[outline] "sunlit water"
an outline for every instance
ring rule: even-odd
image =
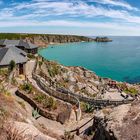
[[[98,75],[103,77],[107,77],[120,81],[124,81],[132,83],[140,82],[140,37],[111,37],[113,40],[113,42],[102,43],[88,42],[90,43],[84,42],[78,43],[74,43],[55,45],[50,45],[48,48],[39,50],[39,54],[43,56],[45,58],[49,60],[53,60],[58,61],[58,62],[67,66],[82,66],[88,69],[93,71]]]

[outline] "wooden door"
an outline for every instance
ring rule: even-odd
[[[19,74],[24,74],[24,65],[23,64],[19,64]]]

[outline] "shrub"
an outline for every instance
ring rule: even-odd
[[[133,96],[138,94],[138,90],[136,88],[132,87],[129,88],[124,90],[125,93],[133,95]]]
[[[56,109],[56,101],[51,97],[47,98],[49,99],[44,100],[43,104],[45,108]]]
[[[83,112],[89,113],[93,112],[94,109],[92,105],[91,107],[91,105],[87,103],[81,102],[80,105]]]
[[[8,74],[8,70],[6,69],[0,69],[0,75],[2,75],[3,77],[3,75],[7,76]]]
[[[39,103],[42,103],[46,98],[47,97],[43,94],[39,94],[35,95],[34,99]]]
[[[32,54],[28,54],[27,57],[31,59],[34,59],[36,57]]]
[[[51,64],[53,65],[48,66],[48,72],[51,77],[55,77],[54,76],[59,74],[60,72],[60,66],[55,64]]]
[[[18,84],[17,80],[13,77],[12,76],[12,81],[11,81],[13,85],[17,85]]]
[[[3,127],[3,131],[5,132],[5,139],[8,140],[29,140],[33,139],[33,136],[30,137],[30,138],[25,135],[24,132],[25,130],[20,131],[16,128],[13,128],[10,123],[9,126],[7,123],[7,125]]]
[[[35,109],[32,111],[32,116],[36,119],[37,119],[42,116],[39,115],[39,110]]]
[[[22,85],[21,88],[22,90],[27,91],[28,91],[29,94],[32,90],[32,85],[28,83],[26,83]]]
[[[41,67],[43,63],[44,62],[40,61],[38,62],[40,69]]]
[[[15,68],[16,64],[14,60],[11,60],[10,63],[9,68],[10,66],[10,71],[11,71]]]
[[[94,110],[93,106],[89,105],[91,104],[86,104],[86,108],[85,112],[88,113],[89,113],[93,112],[93,108]]]

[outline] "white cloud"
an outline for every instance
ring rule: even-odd
[[[126,2],[125,1],[117,0],[87,0],[90,2],[94,2],[102,4],[110,5],[115,6],[119,6],[125,8],[129,10],[139,10],[137,8],[132,6]]]
[[[93,18],[99,16],[101,16],[114,19],[120,19],[125,22],[134,22],[139,24],[140,22],[140,17],[138,16],[131,15],[128,11],[122,10],[113,10],[115,9],[100,7],[102,6],[89,5],[86,3],[81,1],[77,2],[70,1],[65,0],[60,2],[53,1],[49,2],[49,0],[34,0],[33,2],[29,3],[23,3],[15,5],[15,6],[12,10],[14,9],[16,11],[25,11],[29,9],[31,10],[30,13],[31,14],[27,14],[20,16],[16,17],[20,19],[23,18],[31,18],[44,17],[65,15],[68,17],[78,17],[80,16]],[[128,6],[128,4],[123,3],[119,1],[115,2],[116,1],[104,0],[99,1],[102,2],[109,2],[116,5],[120,5],[124,6],[124,5],[130,8],[130,6]],[[92,1],[98,1],[96,0],[89,0]]]
[[[116,23],[104,22],[105,23],[95,22],[85,22],[87,21],[83,22],[76,21],[64,20],[50,20],[42,22],[41,22],[34,20],[20,20],[18,21],[8,21],[10,22],[4,21],[0,21],[1,28],[2,27],[12,27],[16,26],[14,27],[20,26],[18,27],[23,26],[54,26],[69,27],[82,27],[89,28],[87,27],[91,28],[96,27],[101,28],[99,27],[110,29],[123,29],[125,27],[130,29],[134,29],[134,27],[131,27],[128,23],[127,25],[122,23],[120,27],[120,24]]]
[[[93,4],[88,5],[86,2],[88,1],[90,2],[97,1],[97,0],[79,0],[78,2],[75,2],[75,0],[64,0],[60,1],[52,0],[33,0],[32,2],[16,3],[12,4],[10,8],[5,8],[0,10],[0,27],[24,27],[22,26],[29,27],[31,26],[34,27],[48,26],[73,27],[90,28],[94,29],[99,28],[97,29],[102,29],[116,31],[118,30],[136,32],[140,31],[140,30],[132,26],[137,25],[138,28],[140,28],[140,16],[138,16],[132,15],[130,11],[124,10],[125,9],[119,10],[113,9],[113,7],[108,7],[108,8],[101,6],[96,6]],[[111,5],[119,6],[132,10],[133,7],[127,3],[123,1],[107,0],[98,0],[98,1],[98,2]],[[105,17],[106,17],[106,22],[93,22],[93,19],[98,18]],[[85,21],[81,17],[88,18],[89,18],[91,22]],[[61,20],[54,20],[54,17],[60,17]],[[79,18],[77,17],[80,17],[80,21]]]

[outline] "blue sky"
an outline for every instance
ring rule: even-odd
[[[89,35],[95,35],[93,36],[102,35],[115,35],[136,36],[140,36],[140,0],[0,0],[0,32],[20,32],[39,33],[43,33],[66,34]]]

